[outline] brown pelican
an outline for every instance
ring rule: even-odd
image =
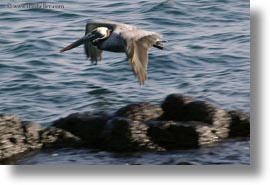
[[[160,35],[154,32],[144,30],[136,28],[136,27],[121,23],[110,21],[95,20],[91,20],[87,22],[86,27],[85,36],[74,42],[66,47],[60,51],[61,53],[76,47],[84,43],[85,52],[88,58],[90,58],[92,63],[97,64],[97,60],[101,60],[101,54],[103,50],[115,52],[125,52],[128,58],[129,63],[132,67],[133,71],[138,80],[142,86],[147,78],[148,53],[148,49],[152,46],[163,50],[162,40]]]

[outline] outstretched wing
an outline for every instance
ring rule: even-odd
[[[139,30],[135,28],[130,28],[133,29],[129,31],[124,33],[123,36],[127,42],[127,48],[126,53],[129,60],[129,62],[132,67],[134,73],[138,80],[141,86],[142,86],[147,78],[148,54],[148,49],[153,46],[156,42],[160,40],[161,36],[158,34],[154,32],[145,31],[143,30]]]
[[[85,34],[89,33],[90,32],[94,29],[98,27],[107,27],[112,30],[114,30],[116,27],[117,23],[115,22],[108,21],[96,20],[88,20],[87,24],[86,25]],[[98,60],[102,60],[101,59],[102,50],[100,50],[96,47],[90,42],[84,44],[85,53],[87,56],[87,58],[90,58],[92,63],[97,63]]]

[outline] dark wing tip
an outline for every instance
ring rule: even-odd
[[[158,41],[152,46],[158,48],[159,49],[163,49],[164,47],[162,43],[162,41]]]

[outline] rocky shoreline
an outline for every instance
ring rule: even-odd
[[[246,137],[250,137],[250,121],[249,114],[238,111],[226,111],[218,108],[206,102],[197,100],[191,97],[180,94],[172,94],[167,96],[161,105],[157,105],[146,102],[131,104],[124,107],[111,114],[100,112],[90,113],[92,112],[75,113],[63,118],[58,119],[50,126],[46,128],[42,128],[40,124],[21,120],[13,115],[0,115],[0,162],[7,159],[22,153],[26,153],[38,149],[72,147],[97,148],[102,150],[118,152],[151,151],[161,151],[197,148],[217,142],[227,138]]]

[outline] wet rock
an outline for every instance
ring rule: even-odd
[[[79,138],[90,146],[97,147],[99,147],[102,137],[101,139],[101,134],[103,131],[106,123],[109,116],[105,114],[80,113],[75,113],[63,118],[62,118],[54,122],[53,126],[68,131]]]
[[[231,117],[225,110],[219,109],[208,103],[203,101],[195,101],[188,103],[184,106],[183,110],[184,114],[183,119],[185,121],[197,121],[207,123],[213,126],[214,131],[217,136],[222,139],[227,138],[229,134],[229,126],[231,121]]]
[[[41,147],[41,145],[37,142],[38,138],[38,126],[33,123],[28,123],[22,124],[22,122],[20,119],[13,115],[0,115],[0,160],[2,160],[13,156],[27,151],[32,149],[36,149]]]
[[[202,122],[207,123],[216,127],[228,127],[229,123],[231,120],[230,116],[229,115],[225,110],[219,109],[216,107],[206,102],[202,101],[194,101],[189,103],[184,106],[184,111],[185,115],[184,116],[184,120],[189,121],[198,121]]]
[[[26,144],[24,142],[25,138],[23,129],[22,128],[20,118],[19,120],[16,116],[8,115],[1,115],[0,118],[0,159],[4,159],[10,157],[15,154],[21,153],[27,150],[28,148]]]
[[[228,137],[229,135],[230,128],[229,127],[231,122],[231,118],[230,116],[225,110],[221,109],[216,109],[215,113],[214,111],[213,113],[211,119],[212,117],[212,124],[214,129],[215,134],[221,139],[224,139]]]
[[[216,127],[212,126],[210,126],[207,124],[199,122],[195,122],[193,126],[198,134],[199,135],[198,142],[200,146],[207,145],[214,143],[221,140],[220,133],[218,132]]]
[[[120,109],[116,112],[114,116],[117,117],[123,117],[127,118],[131,120],[142,122],[153,120],[154,120],[160,117],[163,113],[163,112],[162,108],[158,105],[151,104],[149,103],[144,102],[142,103],[136,103],[128,105]]]
[[[104,144],[105,149],[110,150],[121,152],[127,152],[144,150],[148,150],[163,151],[164,149],[153,143],[147,134],[148,126],[143,123],[138,121],[134,121],[129,119],[120,117],[116,117],[108,121],[103,134],[104,138],[105,146]]]
[[[40,141],[42,144],[43,148],[52,148],[71,147],[75,147],[82,146],[83,144],[81,141],[81,139],[75,136],[69,132],[55,127],[50,127],[40,131]]]
[[[250,123],[249,114],[236,111],[231,111],[227,112],[203,101],[198,101],[193,98],[179,94],[172,94],[167,97],[161,106],[148,103],[141,103],[131,104],[124,107],[115,112],[112,116],[103,112],[93,113],[88,112],[82,113],[75,113],[55,121],[49,128],[42,129],[39,124],[21,120],[15,116],[11,115],[0,115],[0,161],[21,153],[35,149],[44,148],[77,147],[92,147],[111,151],[124,152],[144,151],[149,150],[159,151],[196,148],[216,142],[229,137],[249,137],[250,133]]]
[[[148,131],[148,135],[152,138],[152,140],[160,146],[166,149],[167,150],[182,149],[195,148],[199,147],[198,139],[199,139],[198,133],[197,133],[195,129],[187,125],[182,125],[178,123],[172,122],[152,122],[148,124],[150,128]]]
[[[32,149],[36,149],[41,147],[43,145],[40,142],[39,131],[42,129],[40,124],[28,121],[22,121],[22,127],[24,131],[25,135],[25,143],[27,143],[30,147]]]
[[[186,104],[183,107],[183,116],[182,120],[185,121],[199,121],[210,124],[213,124],[213,116],[215,113],[217,109],[217,108],[212,105],[211,105],[208,103],[203,101],[199,101],[195,100]]]
[[[191,97],[182,95],[183,94],[172,94],[167,96],[161,106],[164,112],[163,116],[162,114],[162,119],[167,120],[183,120],[184,112],[183,113],[183,108],[186,104],[190,102],[195,101],[195,99]]]
[[[248,113],[244,113],[239,111],[230,111],[228,112],[231,117],[231,123],[229,129],[229,137],[249,137],[250,135],[250,117]]]
[[[165,100],[162,105],[164,111],[164,115],[162,117],[163,120],[184,121],[196,121],[200,122],[207,123],[215,128],[215,134],[220,138],[227,138],[229,134],[229,126],[231,121],[231,117],[225,110],[219,109],[212,105],[204,101],[198,101],[191,97],[178,94],[170,94]]]
[[[154,121],[146,123],[149,127],[148,134],[151,138],[153,142],[166,149],[167,150],[184,149],[197,148],[203,145],[210,144],[219,140],[217,136],[214,131],[215,129],[211,126],[205,123],[199,122],[183,122],[163,121]]]

